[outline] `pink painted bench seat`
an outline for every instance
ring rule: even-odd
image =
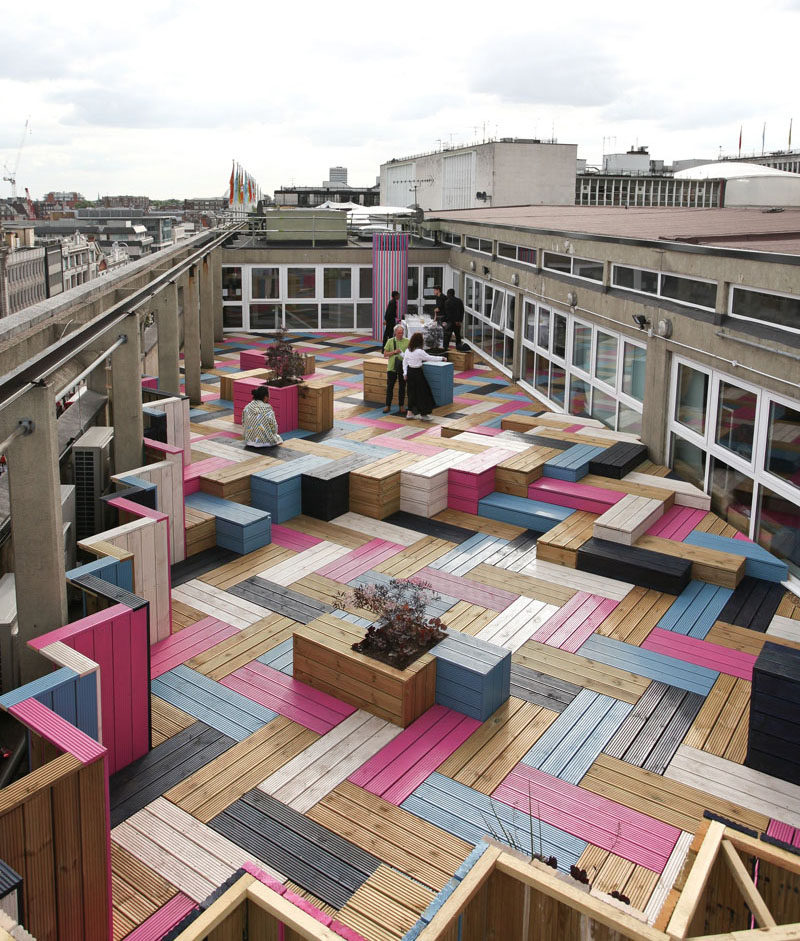
[[[696,638],[655,627],[642,644],[641,648],[664,654],[677,659],[751,681],[753,669],[757,656]]]
[[[480,726],[481,722],[440,705],[436,705],[428,710],[348,778],[354,784],[398,806]]]
[[[184,495],[196,492],[200,489],[200,479],[203,475],[223,468],[229,466],[235,462],[225,458],[217,457],[211,457],[203,460],[194,462],[185,467],[183,478],[183,489]]]
[[[791,825],[772,819],[765,833],[770,836],[780,840],[795,847],[800,847],[800,828],[796,828]]]
[[[200,907],[191,898],[179,892],[162,907],[126,936],[126,941],[159,941],[172,929],[189,914]]]
[[[195,656],[215,646],[230,637],[240,632],[238,628],[210,616],[151,646],[151,679],[158,677]]]
[[[317,574],[340,582],[347,582],[363,574],[399,552],[403,551],[405,547],[379,538],[375,538],[319,569]]]
[[[319,691],[256,660],[219,681],[225,686],[319,734],[325,734],[354,712],[354,707],[323,692]]]
[[[518,595],[496,588],[491,588],[487,586],[463,577],[451,575],[429,567],[425,567],[415,574],[411,580],[421,580],[427,582],[438,592],[494,611],[501,612],[517,599]]]
[[[576,594],[551,617],[532,635],[531,639],[575,654],[581,646],[593,633],[602,622],[617,606],[617,601],[581,591]]]
[[[655,872],[662,872],[674,848],[681,830],[561,779],[523,764],[518,764],[493,793],[492,797],[604,849]]]
[[[621,500],[626,494],[608,489],[546,477],[542,477],[528,486],[528,498],[538,500],[543,502],[598,514],[602,514]]]
[[[675,541],[683,541],[697,526],[707,513],[704,511],[676,504],[664,513],[660,519],[647,531],[648,535],[671,539]]]
[[[271,527],[271,540],[273,544],[299,552],[306,550],[322,542],[319,538],[297,531],[279,524],[273,523]]]
[[[85,765],[90,764],[107,754],[107,750],[102,745],[32,697],[8,708],[8,712],[29,729],[50,742],[63,752],[71,754]]]

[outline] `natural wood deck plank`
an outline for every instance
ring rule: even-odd
[[[434,898],[434,893],[403,875],[385,866],[381,866],[352,896],[345,906],[340,910],[339,919],[372,941],[397,941],[405,935]]]
[[[299,515],[285,522],[284,526],[302,533],[349,548],[359,548],[371,540],[371,536],[364,534],[360,534],[351,529],[303,515]]]
[[[247,578],[258,574],[265,569],[287,560],[297,554],[292,551],[276,544],[271,544],[234,560],[212,571],[203,574],[200,579],[218,588],[225,589]]]
[[[712,512],[708,512],[704,518],[697,524],[696,529],[701,531],[732,538],[739,534],[739,530],[727,523]]]
[[[674,596],[636,586],[617,606],[600,625],[597,629],[597,633],[639,646],[675,600]]]
[[[408,578],[435,561],[456,547],[453,543],[427,535],[402,551],[376,566],[375,570],[396,578]]]
[[[469,575],[470,579],[488,585],[551,604],[561,606],[571,599],[576,593],[574,589],[520,573],[510,571],[482,563],[471,571]]]
[[[194,717],[156,696],[151,694],[151,722],[152,746],[155,747],[196,721]]]
[[[113,915],[114,941],[124,937],[177,894],[177,888],[112,839],[111,850]]]
[[[497,616],[496,612],[465,601],[460,601],[441,616],[441,620],[448,628],[475,636],[492,620]]]
[[[598,515],[585,511],[576,511],[537,539],[537,557],[543,560],[570,567],[575,568],[577,564],[577,549],[593,536],[594,523]]]
[[[748,722],[751,685],[748,681],[721,673],[684,739],[684,744],[738,763],[743,763],[746,753],[746,739],[742,742],[740,728],[744,718],[745,728]]]
[[[291,637],[298,623],[283,615],[273,614],[258,621],[217,645],[197,655],[187,662],[187,666],[215,680],[219,680],[260,656]]]
[[[173,633],[184,628],[192,625],[203,619],[207,616],[206,613],[199,610],[174,598],[172,599],[172,625]]]
[[[505,539],[512,540],[525,531],[525,527],[521,527],[477,516],[454,509],[447,509],[432,517],[436,520]]]

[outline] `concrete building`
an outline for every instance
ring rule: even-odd
[[[722,162],[734,161],[760,165],[793,173],[800,173],[800,150],[787,150],[761,155],[729,157],[723,158]]]
[[[6,222],[0,233],[0,318],[4,318],[44,299],[48,296],[48,280],[46,274],[46,255],[44,247],[35,245],[34,230],[33,223]]]
[[[396,158],[380,165],[380,201],[382,205],[401,206],[417,206],[425,210],[462,209],[486,206],[531,205],[568,205],[573,204],[577,155],[577,145],[552,143],[523,139],[503,139],[464,147],[460,147],[403,158]]]
[[[745,206],[774,207],[800,207],[800,175],[758,164],[733,161],[711,163],[682,170],[675,174],[675,179],[683,185],[690,181],[709,182],[721,179],[724,183],[724,198],[722,204],[730,207]]]
[[[314,208],[328,202],[355,203],[367,207],[375,206],[380,204],[380,192],[378,186],[366,187],[352,187],[345,183],[331,181],[327,181],[319,186],[297,186],[283,187],[274,191],[273,197],[274,205],[280,207]]]
[[[328,182],[332,184],[348,184],[348,172],[346,167],[337,166],[329,168],[329,173]]]
[[[103,258],[103,254],[97,242],[76,231],[73,235],[61,240],[61,252],[63,260],[63,290],[68,290],[92,280],[98,276],[100,263]]]
[[[720,179],[677,179],[672,175],[592,173],[578,173],[576,178],[575,205],[584,206],[659,207],[714,208],[725,204],[725,181]]]
[[[67,238],[77,231],[86,237],[95,240],[104,253],[109,252],[114,244],[124,245],[130,257],[138,258],[155,251],[155,240],[144,225],[135,224],[128,220],[123,219],[100,222],[74,217],[70,217],[54,221],[39,221],[35,223],[37,238]]]

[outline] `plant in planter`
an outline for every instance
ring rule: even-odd
[[[447,636],[440,618],[427,616],[425,610],[428,604],[439,597],[428,583],[393,579],[389,583],[356,587],[340,596],[339,603],[365,609],[378,616],[376,622],[368,627],[364,639],[352,645],[352,649],[402,670]]]
[[[266,348],[265,353],[268,368],[274,371],[275,378],[269,380],[268,385],[278,387],[282,387],[302,383],[303,377],[304,359],[302,355],[296,352],[288,339],[288,332],[285,328],[281,328],[275,332],[275,342]]]

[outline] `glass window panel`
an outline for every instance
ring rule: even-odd
[[[535,380],[534,385],[537,391],[545,397],[548,397],[549,389],[549,360],[543,356],[537,355],[535,369]]]
[[[423,269],[423,289],[424,297],[432,302],[434,301],[433,289],[437,286],[443,289],[443,283],[444,269],[440,266],[425,266]]]
[[[512,294],[508,294],[506,297],[506,316],[505,329],[513,333],[515,329],[515,318],[516,296]]]
[[[800,575],[800,507],[761,485],[760,490],[758,525],[756,536],[757,542],[771,552],[789,563],[791,573],[796,576]]]
[[[535,306],[532,302],[524,301],[525,321],[525,338],[533,343],[535,340]]]
[[[470,278],[465,278],[465,295],[464,302],[466,307],[475,310],[474,291],[474,281]]]
[[[521,262],[536,266],[536,251],[537,250],[520,246],[518,248],[518,260]]]
[[[321,306],[321,325],[322,329],[352,329],[354,321],[354,304],[323,303]]]
[[[291,298],[312,298],[316,296],[315,275],[315,268],[294,268],[290,267],[288,270],[288,285],[287,296]],[[304,305],[293,305],[300,307]]]
[[[479,250],[480,245],[480,241],[477,237],[467,236],[465,238],[465,246],[470,249]]]
[[[544,349],[549,349],[550,331],[550,312],[546,309],[539,307],[539,313],[537,339],[537,345]]]
[[[506,335],[504,339],[505,343],[504,348],[504,365],[508,370],[513,370],[514,360],[514,341],[512,337]]]
[[[285,325],[288,330],[318,329],[318,304],[285,304]]]
[[[587,259],[573,258],[573,275],[599,282],[603,282],[604,266],[602,262]]]
[[[800,489],[800,411],[773,401],[770,406],[767,447],[765,457],[765,469]]]
[[[611,429],[615,428],[616,402],[614,398],[596,387],[593,390],[591,416],[599,420]]]
[[[502,326],[503,311],[505,296],[504,292],[495,290],[492,302],[491,320],[495,325]]]
[[[269,268],[253,268],[251,274],[251,295],[254,299],[259,298],[277,298],[280,296],[279,291],[279,270],[276,266]]]
[[[748,533],[751,511],[753,483],[749,476],[733,469],[723,461],[717,458],[711,458],[710,484],[711,510],[743,533]]]
[[[572,364],[588,374],[591,370],[591,359],[592,327],[575,322],[573,332],[573,341]]]
[[[566,317],[559,314],[554,314],[553,347],[553,354],[561,359],[565,358],[567,322]]]
[[[658,291],[658,273],[644,270],[614,265],[613,270],[613,285],[620,287],[656,295]]]
[[[357,329],[369,329],[372,325],[372,303],[360,303],[356,305],[356,315],[357,319],[356,324]]]
[[[498,242],[497,251],[498,256],[512,259],[516,259],[516,246],[514,245],[501,242]]]
[[[626,406],[620,401],[618,413],[618,425],[617,430],[621,432],[636,434],[641,434],[642,426],[642,413]]]
[[[359,268],[359,298],[372,298],[372,268],[366,267]]]
[[[351,297],[352,286],[351,268],[332,268],[326,267],[323,272],[323,289],[325,298],[347,298]]]
[[[706,451],[678,436],[673,433],[672,438],[672,469],[682,479],[693,484],[700,489],[704,489],[705,479],[705,469]]]
[[[777,295],[734,287],[731,312],[734,316],[766,322],[778,327],[795,331],[800,331],[800,298],[794,297],[782,297]]]
[[[566,375],[565,369],[554,363],[551,370],[550,399],[560,407],[564,406]]]
[[[571,273],[571,269],[572,261],[571,256],[549,252],[543,252],[542,261],[543,267],[552,270],[568,274]]]
[[[645,385],[646,361],[646,349],[631,344],[625,343],[623,353],[623,364],[622,391],[643,403]]]
[[[249,307],[250,319],[250,329],[256,329],[273,330],[277,329],[281,326],[282,310],[282,304],[260,304],[251,303]]]
[[[756,394],[739,388],[729,383],[720,382],[720,387],[716,433],[716,442],[749,462],[752,458],[752,454],[757,398]]]
[[[715,284],[692,279],[662,274],[661,283],[661,296],[676,300],[680,302],[711,309],[715,309],[717,288]]]
[[[523,378],[529,385],[534,386],[535,353],[530,349],[524,346],[523,351],[523,361],[522,366],[523,374]]]
[[[223,328],[242,328],[242,305],[223,305]]]
[[[595,369],[596,377],[610,385],[615,387],[616,381],[617,338],[598,330],[597,335],[597,347]]]
[[[221,283],[223,301],[242,300],[242,271],[241,267],[228,267],[222,266]]]
[[[678,370],[675,420],[700,435],[704,435],[705,431],[709,380],[708,375],[683,364],[679,364]]]
[[[490,318],[493,298],[493,288],[488,285],[483,285],[483,306],[480,310],[486,318]]]
[[[570,380],[570,391],[569,414],[580,416],[589,416],[590,396],[591,387],[588,382],[573,376]]]
[[[408,269],[408,300],[417,300],[419,296],[419,270],[418,266],[410,266]]]
[[[505,339],[504,334],[500,331],[492,329],[492,336],[491,357],[498,363],[503,364],[504,360],[504,343]]]

